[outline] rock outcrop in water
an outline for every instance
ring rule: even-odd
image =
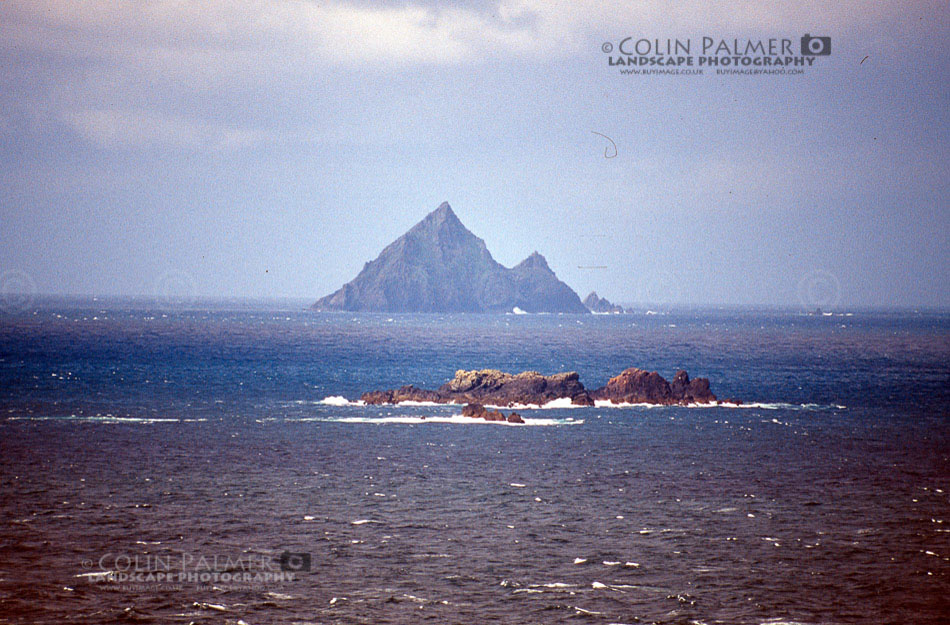
[[[677,371],[671,384],[656,372],[652,372],[636,368],[631,368],[610,379],[605,386],[590,393],[593,400],[606,400],[615,403],[641,403],[670,405],[675,404],[708,403],[716,401],[716,396],[710,392],[709,379],[703,378],[690,379],[686,371]]]
[[[625,313],[626,311],[622,306],[611,303],[609,300],[599,297],[596,292],[592,291],[583,301],[584,305],[593,313],[606,314],[616,314]]]
[[[462,417],[480,418],[489,421],[506,421],[510,423],[523,424],[525,420],[516,412],[511,412],[507,418],[500,411],[494,410],[489,411],[482,404],[467,404],[462,411]]]
[[[716,396],[710,391],[709,380],[705,378],[690,379],[685,371],[677,371],[671,383],[657,373],[635,368],[629,368],[608,381],[606,385],[594,391],[588,391],[579,380],[577,372],[568,372],[546,376],[534,371],[511,374],[492,369],[478,370],[457,370],[452,380],[435,390],[420,389],[410,385],[393,390],[367,392],[360,397],[366,404],[396,404],[404,402],[422,402],[468,404],[462,415],[486,418],[484,406],[543,405],[555,400],[569,399],[572,405],[591,406],[598,400],[617,404],[638,403],[677,405],[716,402]],[[499,412],[499,419],[492,415],[492,420],[503,419]]]
[[[562,373],[546,376],[534,371],[527,371],[515,375],[491,369],[466,371],[460,370],[456,371],[454,378],[436,390],[419,389],[413,386],[405,386],[395,390],[364,393],[361,398],[367,404],[393,404],[407,401],[507,406],[521,404],[544,404],[557,399],[570,398],[573,404],[591,406],[593,402],[575,372]]]
[[[589,313],[574,290],[558,279],[541,254],[535,252],[510,270],[495,261],[483,241],[465,228],[447,203],[443,203],[415,226],[384,249],[376,259],[367,263],[356,277],[337,291],[318,300],[312,307],[317,310],[389,312],[511,312],[516,308],[529,313],[544,312]]]

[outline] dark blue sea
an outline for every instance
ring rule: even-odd
[[[40,299],[0,313],[0,623],[406,623],[947,624],[950,611],[950,314],[938,312],[837,311],[820,317],[792,310],[660,310],[627,315],[396,315],[312,313],[302,301],[188,301]],[[411,384],[434,389],[461,368],[578,372],[589,389],[632,365],[658,371],[668,379],[680,368],[710,379],[713,393],[745,402],[742,406],[523,409],[527,426],[462,419],[459,406],[363,406],[354,401],[362,392]]]

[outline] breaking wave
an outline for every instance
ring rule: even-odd
[[[582,425],[584,420],[544,418],[524,418],[524,424],[510,423],[506,421],[489,421],[482,419],[458,415],[442,416],[406,416],[364,417],[316,417],[295,419],[287,417],[286,421],[308,421],[342,423],[359,423],[383,425],[388,424],[416,424],[439,423],[479,425],[494,425],[518,427],[537,426]]]
[[[125,417],[106,415],[87,416],[77,415],[58,416],[44,415],[19,415],[4,418],[8,421],[63,421],[104,424],[128,424],[132,423],[141,424],[185,423],[206,422],[206,418],[170,418],[136,417]]]
[[[331,406],[362,406],[366,403],[360,400],[351,401],[344,397],[336,395],[338,396],[328,396],[318,403]]]
[[[724,401],[708,403],[696,403],[684,405],[669,405],[646,403],[615,403],[608,400],[595,400],[595,408],[625,409],[638,408],[660,409],[669,408],[690,408],[709,409],[713,408],[812,411],[845,410],[845,405],[806,403],[796,404],[784,402],[744,402],[740,404]],[[520,410],[581,409],[590,407],[572,403],[570,398],[565,397],[553,400],[544,404],[518,404],[506,405],[484,404],[486,408],[495,409]],[[318,403],[324,405],[342,407],[352,407],[367,406],[362,400],[349,400],[341,396],[328,396]],[[433,407],[460,406],[464,404],[450,402],[446,403],[413,401],[404,401],[397,404],[384,404],[408,407]]]

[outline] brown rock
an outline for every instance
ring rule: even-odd
[[[557,399],[570,398],[573,405],[594,406],[596,400],[606,400],[615,403],[683,404],[715,402],[717,397],[710,391],[708,378],[690,379],[686,371],[677,371],[671,384],[657,373],[636,368],[631,368],[610,379],[606,385],[590,393],[585,389],[576,372],[567,372],[546,376],[534,371],[527,371],[515,375],[491,369],[477,370],[458,370],[451,380],[436,390],[420,389],[410,385],[393,390],[366,392],[360,398],[367,404],[395,404],[408,401],[467,404],[463,412],[464,416],[483,417],[484,404],[499,406],[526,405],[542,405]]]
[[[608,400],[614,403],[636,403],[669,404],[674,403],[670,384],[657,373],[635,368],[630,368],[609,380],[607,385],[590,394],[595,399]]]
[[[361,394],[360,399],[367,404],[374,405],[389,404],[393,403],[393,391],[372,391]]]
[[[576,395],[572,396],[572,404],[582,406],[594,406],[595,402],[588,393],[585,391]]]
[[[361,400],[368,404],[374,405],[385,404],[395,404],[407,401],[444,403],[446,402],[437,391],[416,388],[411,385],[407,385],[394,390],[384,391],[374,391],[365,393],[361,396]]]
[[[486,409],[480,404],[467,404],[462,411],[462,415],[466,417],[481,418],[486,414]]]
[[[687,372],[683,370],[679,370],[675,375],[671,387],[672,397],[679,402],[686,403],[708,403],[716,401],[716,397],[711,392],[709,386],[709,380],[705,378],[698,378],[690,380]]]
[[[496,410],[488,411],[482,417],[487,421],[505,421],[505,417],[501,412]]]
[[[711,403],[717,400],[716,396],[711,392],[708,378],[693,378],[687,391],[690,403]]]
[[[516,412],[511,412],[507,419],[508,423],[524,424],[523,418]]]
[[[580,405],[592,405],[576,371],[545,376],[536,371],[527,371],[515,375],[491,369],[470,371],[464,370],[457,370],[454,378],[438,389],[438,393],[456,402],[485,403],[508,406],[515,404],[535,404],[540,405],[559,398],[568,397]]]
[[[690,382],[689,376],[685,370],[678,370],[675,374],[670,386],[671,386],[671,392],[674,398],[678,399],[682,399]]]
[[[393,392],[393,403],[399,403],[405,401],[430,402],[441,403],[439,392],[425,389],[419,389],[411,385],[401,387]]]

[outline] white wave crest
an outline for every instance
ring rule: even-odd
[[[719,401],[706,403],[674,404],[670,405],[646,403],[615,403],[609,400],[595,400],[595,408],[651,408],[655,409],[664,408],[681,408],[704,409],[719,408],[742,409],[780,410],[813,411],[830,410],[834,409],[841,410],[847,409],[845,405],[824,405],[812,403],[800,404],[795,404],[783,402],[750,402],[736,403],[725,401]]]
[[[416,424],[437,423],[483,425],[496,425],[517,427],[534,426],[582,425],[585,421],[579,420],[532,418],[534,419],[525,418],[523,424],[513,423],[506,421],[491,421],[459,415],[449,416],[398,416],[376,417],[344,417],[312,418],[307,420],[341,423],[392,424]]]
[[[328,396],[318,403],[333,406],[362,406],[366,404],[361,400],[351,401],[342,396]]]
[[[846,410],[846,406],[837,404],[825,405],[813,403],[796,404],[784,402],[750,402],[736,403],[725,401],[720,401],[705,403],[675,404],[671,405],[642,402],[631,403],[623,402],[616,403],[610,400],[595,400],[594,408],[617,408],[621,409],[640,408],[658,409],[663,408],[681,408],[704,409],[716,408],[807,411],[838,410]],[[504,410],[521,410],[580,409],[589,407],[572,403],[571,397],[561,397],[542,404],[514,404],[508,405],[484,403],[485,408]],[[367,406],[362,400],[351,401],[341,396],[328,396],[318,403],[325,405],[341,407],[350,406]],[[402,401],[395,404],[383,404],[410,407],[428,407],[459,406],[464,405],[456,402]]]
[[[421,401],[410,400],[397,403],[401,406],[420,407],[435,407],[447,405],[458,405],[456,404],[441,404],[437,402],[427,401]]]
[[[552,400],[542,405],[538,404],[522,404],[518,403],[509,405],[484,404],[486,408],[501,409],[528,410],[556,409],[577,408],[581,408],[585,406],[573,404],[571,398],[567,397],[563,397]]]
[[[32,416],[20,415],[5,418],[8,421],[64,421],[103,424],[147,424],[184,423],[204,422],[208,420],[204,418],[186,418],[130,417],[121,417],[108,415],[102,416],[82,416],[78,415],[60,416]]]

